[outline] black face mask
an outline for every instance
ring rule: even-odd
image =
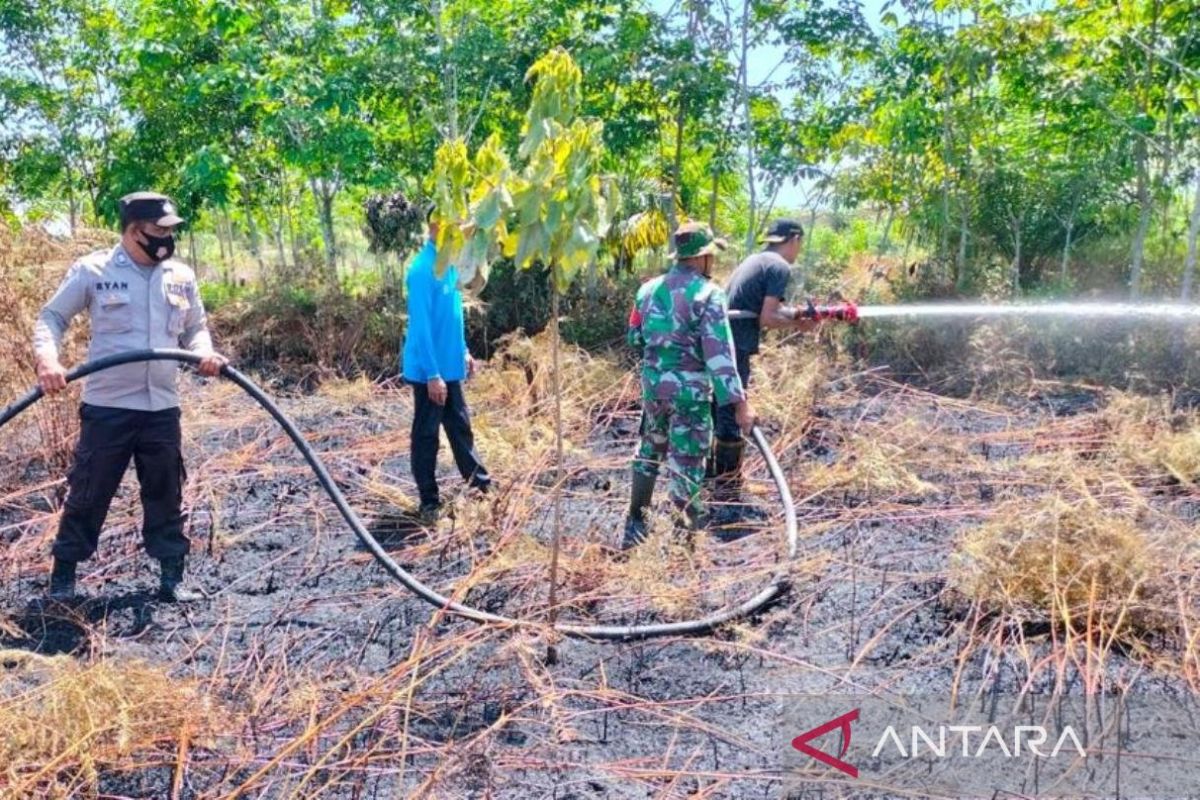
[[[175,250],[175,242],[174,237],[170,235],[159,237],[149,235],[148,233],[142,232],[142,236],[147,242],[141,245],[143,250],[150,259],[156,262],[160,262],[164,261],[172,256]]]

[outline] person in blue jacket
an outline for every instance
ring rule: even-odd
[[[462,382],[474,373],[475,363],[466,346],[462,297],[458,285],[456,268],[451,264],[440,278],[435,271],[437,223],[430,220],[428,239],[410,266],[406,281],[408,297],[408,324],[402,353],[402,369],[404,380],[413,387],[414,407],[410,446],[411,468],[419,492],[421,517],[427,521],[435,521],[441,506],[436,476],[439,430],[444,428],[458,469],[470,486],[483,492],[490,488],[491,480],[476,451]]]

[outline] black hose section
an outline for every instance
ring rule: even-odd
[[[435,607],[476,622],[511,627],[525,626],[546,627],[540,624],[481,611],[448,598],[423,583],[396,563],[373,536],[348,502],[319,457],[292,422],[263,390],[241,372],[228,365],[221,369],[221,375],[236,384],[259,404],[287,434],[351,529],[382,567],[408,590]],[[794,504],[781,468],[761,431],[755,426],[751,436],[764,457],[783,504],[787,541],[787,559],[773,577],[769,585],[751,598],[701,619],[668,623],[624,626],[593,626],[558,624],[553,630],[570,637],[589,640],[624,641],[664,637],[703,634],[722,624],[756,613],[785,593],[789,586],[790,565],[798,550],[798,534]],[[67,381],[72,382],[97,372],[129,363],[165,360],[197,364],[203,359],[199,354],[177,349],[155,349],[123,352],[85,363],[68,372]],[[39,386],[0,412],[0,428],[38,401],[44,394]]]

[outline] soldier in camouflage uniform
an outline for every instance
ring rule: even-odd
[[[725,247],[706,225],[687,223],[677,230],[674,237],[676,262],[667,273],[640,286],[629,321],[628,341],[643,354],[641,382],[643,402],[641,442],[632,470],[632,496],[622,547],[627,549],[641,542],[646,536],[646,511],[650,504],[660,463],[666,458],[670,479],[669,496],[693,530],[703,524],[703,505],[698,495],[713,434],[712,403],[735,406],[737,423],[748,432],[754,421],[736,366],[725,295],[709,278],[717,251]]]

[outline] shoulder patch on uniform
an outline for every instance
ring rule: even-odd
[[[79,257],[73,264],[72,268],[86,270],[93,273],[97,273],[105,268],[109,261],[111,256],[111,251],[96,251]]]
[[[652,294],[664,280],[664,276],[659,276],[643,282],[635,296],[640,299]]]

